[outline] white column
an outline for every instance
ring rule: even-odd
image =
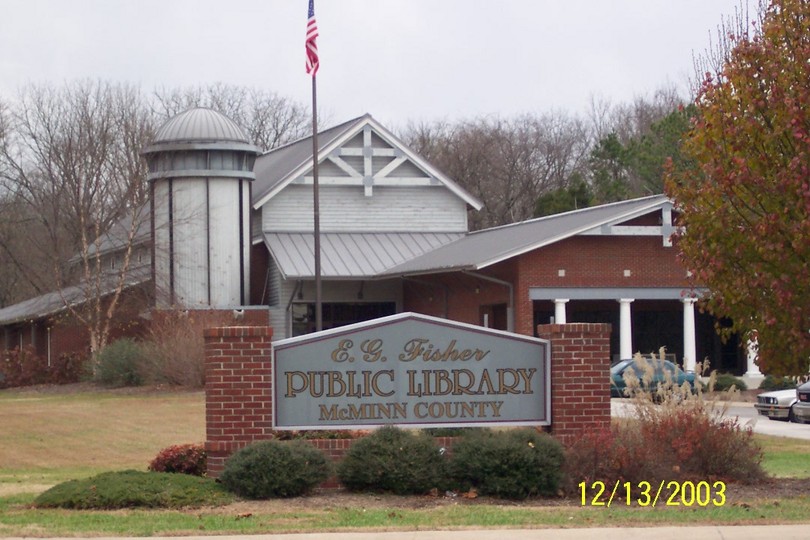
[[[695,298],[684,298],[682,301],[684,306],[683,311],[683,363],[684,371],[694,373],[696,368],[696,339],[695,316],[695,312],[694,308],[696,300]]]
[[[555,307],[555,324],[567,324],[566,303],[569,302],[569,299],[554,299]]]
[[[620,303],[620,359],[627,359],[632,358],[633,355],[632,344],[631,304],[635,299],[621,299],[617,301]]]
[[[744,376],[751,377],[759,377],[764,378],[756,362],[758,355],[758,343],[755,338],[747,340],[747,370]]]

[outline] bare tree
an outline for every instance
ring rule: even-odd
[[[536,199],[545,192],[565,186],[569,180],[583,165],[588,150],[586,129],[583,122],[562,112],[554,112],[543,115],[525,115],[509,119],[485,118],[451,124],[443,122],[408,126],[403,138],[418,152],[484,202],[484,210],[470,216],[471,228],[477,229],[505,224],[530,218],[533,213]]]
[[[19,216],[20,206],[11,193],[0,187],[0,227],[0,253],[2,253],[3,264],[0,264],[0,307],[6,306],[24,298],[33,291],[24,285],[23,273],[14,260],[14,256],[19,250],[19,236],[16,231],[22,221]]]
[[[710,36],[710,41],[708,47],[700,53],[693,53],[693,60],[694,76],[691,82],[692,91],[695,96],[699,94],[701,86],[708,75],[716,80],[722,76],[725,66],[731,58],[731,54],[736,44],[742,40],[747,40],[753,28],[752,23],[755,19],[761,28],[762,16],[765,12],[768,4],[767,0],[756,0],[755,13],[752,18],[748,0],[740,0],[733,14],[725,16],[717,28],[715,37]]]
[[[107,342],[115,313],[127,284],[134,244],[142,225],[147,194],[145,164],[138,154],[154,133],[152,118],[137,88],[100,82],[82,81],[59,88],[31,85],[21,89],[18,102],[9,115],[8,133],[0,150],[0,168],[5,189],[19,197],[28,216],[30,226],[18,228],[28,249],[14,259],[38,290],[62,290],[65,307],[89,331],[91,355],[95,355]],[[107,253],[114,244],[116,264],[108,264]]]
[[[213,85],[173,89],[159,89],[155,91],[153,109],[158,116],[166,119],[192,107],[206,107],[216,110],[229,117],[246,130],[248,135],[253,143],[265,151],[311,134],[311,116],[308,108],[273,92],[219,83]]]
[[[650,96],[638,95],[629,102],[615,103],[603,98],[592,97],[588,118],[594,143],[614,134],[622,145],[633,139],[637,139],[650,133],[651,126],[684,104],[686,100],[674,85],[665,85],[654,91]]]

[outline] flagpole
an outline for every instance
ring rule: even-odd
[[[318,149],[317,98],[316,75],[319,65],[318,53],[316,39],[319,35],[314,10],[314,0],[308,0],[308,11],[307,30],[305,46],[306,52],[306,72],[312,76],[312,146],[313,202],[314,267],[315,279],[315,307],[316,329],[319,332],[323,330],[321,269],[320,228],[319,193],[318,162]]]
[[[316,77],[313,72],[312,81],[312,113],[313,173],[313,211],[314,233],[314,260],[315,282],[315,305],[316,331],[321,331],[323,328],[322,305],[321,262],[320,235],[319,189],[318,166],[318,137],[317,114],[317,96]]]

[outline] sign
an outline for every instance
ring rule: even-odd
[[[299,337],[281,340],[273,344],[273,385],[274,429],[359,429],[393,424],[414,427],[464,427],[502,425],[550,425],[550,352],[548,341],[412,313],[404,313]]]

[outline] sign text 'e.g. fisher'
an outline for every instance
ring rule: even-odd
[[[550,421],[549,347],[548,341],[412,313],[405,313],[317,333],[279,341],[273,344],[273,392],[275,429],[352,429],[394,424],[421,427],[439,426],[548,425]]]

